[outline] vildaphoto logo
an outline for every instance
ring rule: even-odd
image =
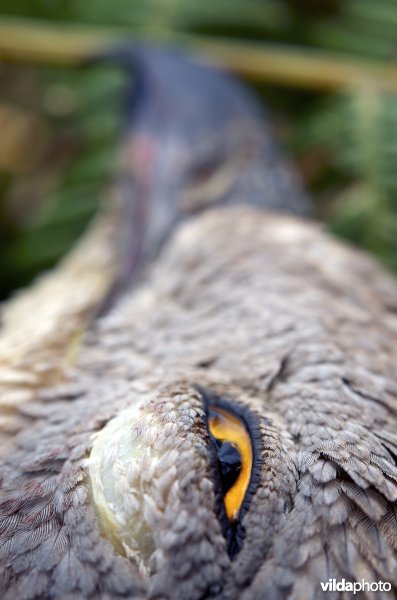
[[[391,591],[391,583],[382,581],[374,582],[368,582],[364,580],[352,582],[346,581],[344,578],[340,580],[330,579],[325,582],[320,582],[321,587],[324,592],[346,591],[351,592],[354,594],[365,591],[373,591],[371,592],[383,591],[387,592]]]

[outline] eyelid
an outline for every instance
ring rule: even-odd
[[[242,420],[226,409],[212,405],[208,407],[208,422],[210,434],[218,441],[232,443],[236,448],[241,458],[241,469],[236,480],[224,496],[224,503],[227,517],[230,522],[234,521],[238,518],[251,478],[253,462],[253,452],[251,439],[247,428]]]

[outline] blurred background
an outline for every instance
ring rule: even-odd
[[[317,216],[326,222],[331,230],[374,253],[392,270],[397,271],[397,0],[84,0],[0,0],[0,300],[31,281],[37,274],[55,264],[83,232],[111,181],[124,115],[123,96],[127,76],[115,67],[78,68],[78,63],[87,53],[131,36],[179,43],[205,52],[243,76],[271,109],[281,142],[296,164],[315,201]]]

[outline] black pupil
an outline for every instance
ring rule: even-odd
[[[218,465],[221,477],[221,482],[222,490],[224,495],[229,491],[237,480],[241,469],[242,463],[241,456],[239,451],[235,444],[225,441],[214,439],[217,450]]]

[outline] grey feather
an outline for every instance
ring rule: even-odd
[[[397,283],[372,259],[330,237],[316,223],[270,212],[234,199],[232,204],[184,216],[185,222],[176,224],[154,263],[142,265],[140,276],[105,314],[90,325],[74,363],[63,370],[61,379],[31,386],[25,400],[7,408],[8,422],[0,432],[4,440],[1,469],[0,535],[1,595],[12,600],[145,598],[174,599],[321,599],[321,582],[330,578],[390,582],[393,595],[397,588],[397,421]],[[256,482],[241,520],[243,544],[232,560],[217,509],[218,488],[211,457],[202,388],[250,413],[255,422]],[[131,435],[132,444],[146,435],[155,450],[140,469],[130,471],[125,479],[130,486],[126,513],[117,513],[122,528],[143,526],[136,546],[123,542],[109,526],[95,503],[89,472],[92,448],[108,426],[135,406],[143,407],[144,418]],[[124,493],[124,481],[116,480],[114,505]],[[132,523],[127,519],[143,497],[141,515]],[[109,457],[118,455],[112,446]]]

